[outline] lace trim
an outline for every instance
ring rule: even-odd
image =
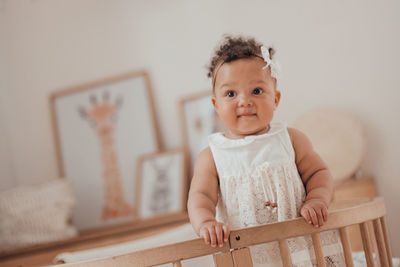
[[[253,142],[258,139],[263,139],[280,133],[287,128],[286,123],[277,122],[275,123],[271,123],[270,125],[270,129],[267,133],[259,135],[252,135],[239,139],[231,139],[226,137],[220,132],[209,135],[208,138],[209,143],[212,144],[217,147],[222,148],[228,148],[239,147],[247,145]]]

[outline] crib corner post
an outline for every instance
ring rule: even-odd
[[[251,256],[250,250],[248,247],[244,247],[242,248],[233,250],[232,253],[234,264],[235,267],[253,267],[253,264]]]
[[[213,255],[213,258],[215,267],[234,267],[234,265],[232,255],[230,251],[227,252],[219,253]]]

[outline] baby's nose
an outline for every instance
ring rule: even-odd
[[[250,97],[245,95],[241,95],[240,97],[239,95],[239,106],[251,106],[252,104],[251,98]]]

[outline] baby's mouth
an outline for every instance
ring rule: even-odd
[[[244,114],[240,114],[236,117],[240,118],[242,117],[245,118],[249,118],[257,115],[255,114],[257,113],[242,113]]]

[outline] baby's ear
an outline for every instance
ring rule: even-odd
[[[278,107],[280,100],[281,95],[280,91],[276,90],[275,95],[275,108]]]
[[[215,96],[212,96],[211,101],[215,109],[217,109],[216,99]]]

